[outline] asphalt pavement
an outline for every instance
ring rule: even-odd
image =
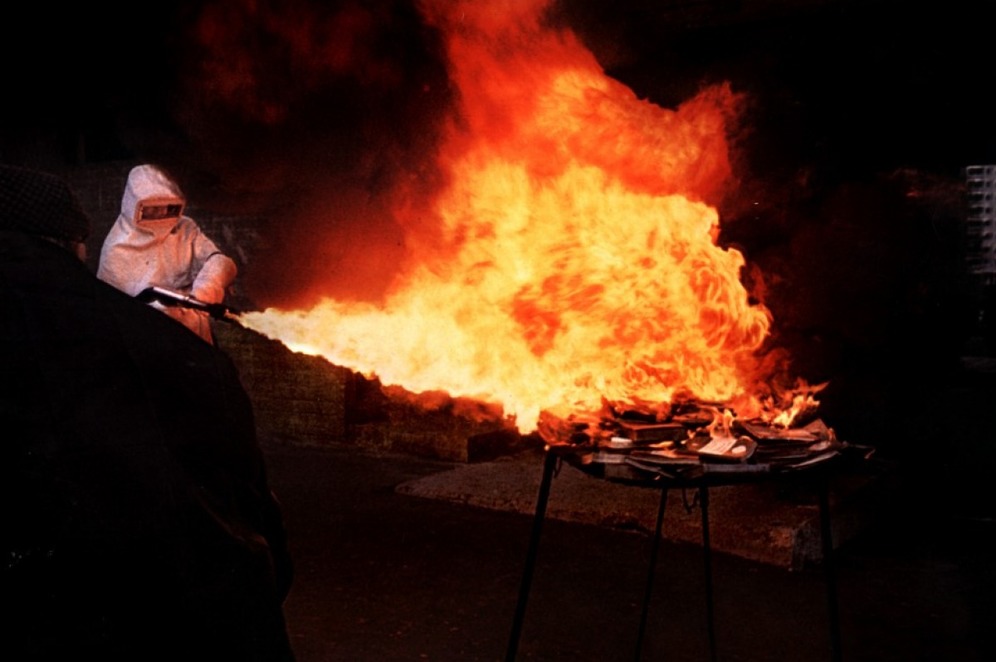
[[[511,637],[534,518],[522,509],[502,509],[421,496],[404,486],[461,468],[458,464],[404,455],[378,453],[346,444],[307,446],[263,441],[272,484],[284,510],[297,577],[284,609],[298,662],[431,660],[461,662],[514,659],[592,661],[637,660],[702,661],[711,659],[703,553],[698,542],[668,539],[668,515],[647,605],[645,634],[639,638],[653,536],[641,527],[545,518],[521,630],[513,645]],[[915,475],[897,486],[897,508],[838,547],[834,554],[840,659],[883,662],[921,660],[967,661],[996,659],[992,624],[996,575],[993,569],[993,520],[978,509],[952,509],[942,486],[924,486]],[[765,661],[833,660],[825,566],[797,570],[716,551],[712,556],[714,659],[746,662]],[[534,467],[537,482],[542,471],[541,451],[517,459]]]

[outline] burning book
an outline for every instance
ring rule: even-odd
[[[660,423],[644,423],[629,421],[619,421],[619,435],[638,443],[642,442],[679,441],[687,437],[687,429],[685,425],[676,422]]]
[[[729,410],[721,410],[712,405],[686,404],[673,408],[674,416],[653,423],[629,413],[617,414],[608,408],[599,422],[557,421],[556,426],[549,417],[540,434],[548,444],[568,448],[588,470],[607,477],[630,478],[646,472],[668,475],[684,474],[691,469],[704,472],[739,471],[764,471],[815,464],[835,457],[844,446],[822,420],[815,419],[802,426],[784,427],[757,419],[740,420]]]

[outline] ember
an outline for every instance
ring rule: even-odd
[[[533,432],[547,420],[577,416],[597,419],[605,406],[639,413],[658,429],[674,431],[699,414],[672,404],[690,400],[721,403],[745,418],[790,425],[796,413],[814,407],[816,390],[803,384],[779,394],[757,355],[769,333],[770,312],[752,301],[739,276],[746,259],[738,250],[716,246],[719,218],[713,205],[731,176],[725,125],[736,114],[739,99],[726,84],[708,88],[673,111],[650,104],[607,75],[571,32],[543,25],[544,2],[495,4],[423,2],[423,14],[446,38],[451,79],[459,89],[460,108],[438,153],[449,184],[431,203],[410,200],[406,208],[432,207],[440,231],[431,237],[413,233],[405,240],[423,260],[398,277],[382,305],[327,299],[308,310],[269,310],[241,315],[242,323],[299,350],[415,392],[437,391],[499,404],[521,432]]]

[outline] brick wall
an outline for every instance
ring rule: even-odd
[[[233,323],[219,322],[213,324],[217,346],[232,357],[238,369],[244,385],[253,403],[258,428],[261,436],[278,441],[314,445],[333,442],[338,443],[347,441],[345,417],[345,393],[350,371],[333,365],[323,359],[293,353],[280,343]]]

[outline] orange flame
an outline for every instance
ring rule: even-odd
[[[730,174],[725,126],[738,101],[727,85],[708,88],[673,111],[637,98],[630,89],[608,77],[571,32],[543,27],[541,2],[439,2],[423,3],[423,13],[446,37],[452,78],[458,86],[461,106],[439,155],[449,181],[433,206],[442,235],[431,240],[409,236],[423,260],[397,281],[382,305],[326,300],[308,310],[268,310],[242,315],[242,323],[300,352],[324,356],[330,361],[414,392],[439,390],[500,405],[523,433],[534,430],[542,412],[596,412],[607,402],[650,410],[681,397],[734,404],[742,413],[760,406],[751,393],[756,351],[768,335],[770,319],[765,307],[751,304],[739,277],[745,259],[737,250],[717,247],[718,212],[706,202],[718,195]]]

